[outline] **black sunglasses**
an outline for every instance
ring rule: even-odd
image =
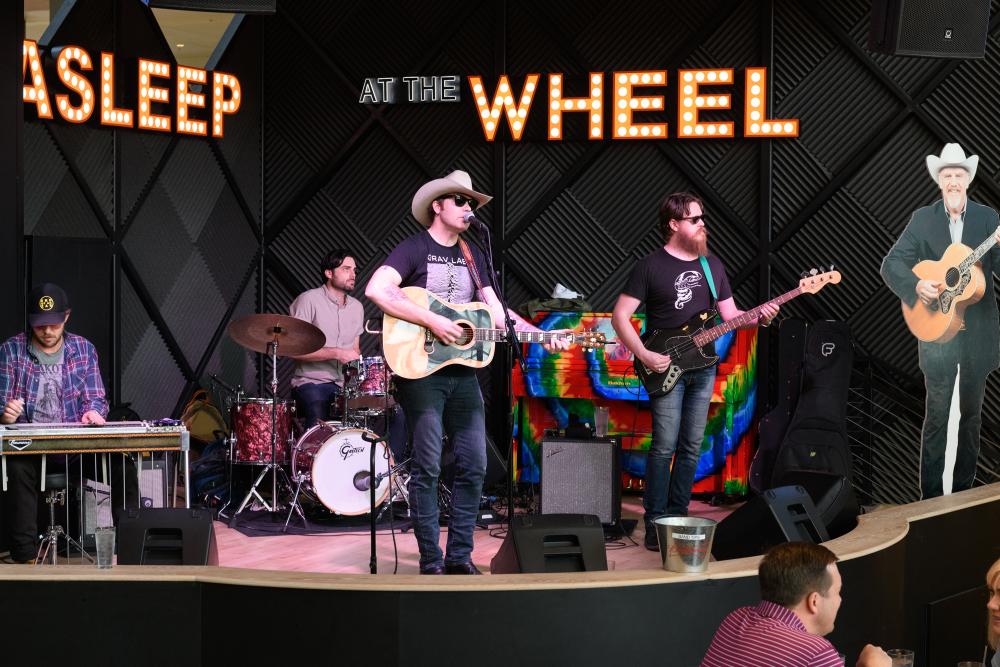
[[[475,199],[464,195],[455,193],[447,195],[443,198],[452,198],[456,206],[460,208],[468,204],[471,209],[475,209],[478,203]]]
[[[707,218],[703,213],[702,215],[685,217],[678,219],[681,221],[685,221],[689,222],[693,225],[697,225],[699,221],[707,224]]]

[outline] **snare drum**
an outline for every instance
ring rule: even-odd
[[[351,412],[365,411],[368,415],[379,416],[386,407],[386,398],[390,407],[395,405],[395,400],[389,390],[393,375],[382,357],[377,356],[361,357],[357,362],[352,362],[357,370],[357,378],[356,385],[350,388],[348,392],[347,410]]]
[[[367,482],[370,477],[370,462],[371,448],[375,446],[375,467],[376,475],[387,473],[390,463],[384,442],[371,443],[361,439],[364,434],[374,434],[367,430],[352,428],[339,429],[328,423],[320,423],[307,431],[295,445],[292,457],[292,479],[303,473],[302,495],[306,498],[320,503],[332,512],[342,515],[360,515],[370,512],[370,493]],[[390,492],[389,476],[385,476],[376,487],[376,505],[383,504]]]
[[[233,446],[233,461],[237,463],[271,463],[271,441],[272,407],[274,403],[271,399],[245,398],[233,404],[230,415],[231,419],[231,435]],[[290,401],[278,400],[275,415],[275,452],[278,463],[287,463],[290,443],[292,436],[292,419],[294,408]]]

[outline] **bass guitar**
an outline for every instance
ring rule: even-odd
[[[452,304],[439,299],[432,293],[420,287],[410,286],[401,290],[411,302],[453,321],[463,329],[463,336],[453,344],[444,344],[427,328],[387,314],[383,315],[382,335],[383,349],[386,362],[396,375],[410,379],[425,377],[444,367],[456,364],[477,368],[484,367],[491,362],[494,352],[494,343],[507,341],[507,330],[495,328],[492,312],[487,304],[479,302]],[[517,331],[517,341],[544,344],[561,338],[588,349],[604,346],[607,342],[604,334],[597,332],[572,333],[528,332]]]
[[[704,349],[722,335],[758,320],[763,303],[737,317],[707,329],[703,328],[715,319],[716,312],[709,309],[698,314],[680,328],[655,330],[647,333],[643,340],[646,349],[671,357],[670,366],[663,372],[656,372],[648,368],[636,357],[634,363],[635,371],[651,399],[670,393],[685,372],[713,366],[719,359],[712,348]],[[841,275],[837,270],[809,275],[801,280],[798,287],[766,303],[780,305],[804,293],[816,293],[827,284],[840,283]]]
[[[980,300],[984,296],[986,281],[978,260],[996,244],[995,232],[987,238],[974,250],[960,243],[951,244],[947,247],[940,260],[925,260],[915,265],[912,270],[918,279],[938,281],[945,286],[936,299],[927,304],[918,298],[912,306],[902,301],[903,316],[908,328],[915,337],[924,342],[944,343],[949,341],[964,327],[964,313],[967,308]]]

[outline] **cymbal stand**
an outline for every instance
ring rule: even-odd
[[[265,465],[241,503],[239,507],[230,520],[230,528],[235,528],[237,517],[246,507],[251,498],[255,497],[259,500],[266,510],[272,513],[277,512],[279,507],[278,498],[278,474],[284,472],[276,460],[276,421],[277,405],[276,401],[278,380],[277,375],[278,337],[283,331],[283,327],[275,326],[272,330],[274,338],[266,344],[272,364],[271,393],[271,459]],[[270,505],[258,491],[258,487],[268,472],[272,472],[272,492]],[[286,478],[286,483],[291,491],[290,484]],[[297,494],[293,502],[297,504]],[[297,509],[301,513],[301,506]]]

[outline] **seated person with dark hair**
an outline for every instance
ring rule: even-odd
[[[729,614],[720,626],[702,663],[702,667],[732,667],[736,665],[766,665],[770,667],[841,667],[844,663],[833,646],[824,636],[831,632],[841,603],[841,577],[836,565],[837,557],[825,546],[796,542],[776,545],[761,560],[758,573],[762,600],[755,606],[743,607]],[[879,647],[868,644],[862,651],[857,662],[857,667],[891,667],[891,658]]]
[[[86,338],[64,331],[71,312],[66,293],[57,285],[45,283],[33,288],[28,295],[27,306],[30,331],[16,335],[0,345],[0,423],[74,423],[104,425],[108,407],[95,348]],[[18,564],[35,559],[38,531],[38,511],[40,488],[40,455],[7,456],[8,489],[4,495],[5,522],[10,538],[10,559]],[[125,483],[126,498],[135,506],[139,493],[133,465]]]

